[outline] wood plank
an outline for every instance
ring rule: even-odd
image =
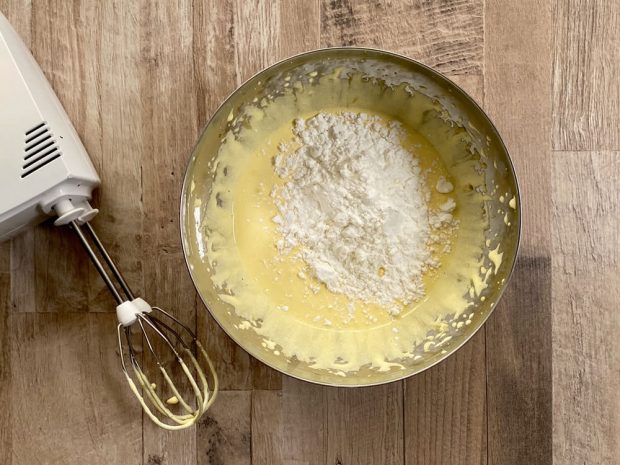
[[[37,307],[35,301],[36,291],[34,253],[34,229],[30,229],[11,240],[10,257],[11,277],[10,304],[11,311],[28,312],[35,312]]]
[[[529,0],[518,4],[507,2],[488,2],[485,11],[485,107],[497,126],[512,156],[520,183],[523,220],[521,251],[511,283],[505,295],[486,325],[488,432],[488,463],[505,465],[527,463],[548,464],[552,462],[551,439],[551,325],[550,210],[549,206],[551,166],[550,161],[551,143],[549,135],[551,128],[551,4],[536,0]]]
[[[620,87],[616,78],[620,72],[620,50],[617,33],[620,29],[620,3],[616,1],[600,0],[593,1],[575,0],[555,1],[553,30],[554,34],[553,127],[553,148],[557,150],[620,150],[620,135],[617,129],[620,118]]]
[[[237,83],[234,61],[230,58],[235,55],[233,4],[232,0],[208,0],[203,2],[195,2],[194,10],[193,39],[194,79],[198,94],[197,102],[198,110],[198,126],[202,128],[227,96],[235,90]]]
[[[488,453],[488,463],[501,465],[529,463],[548,464],[552,463],[551,452],[552,415],[551,374],[551,265],[549,257],[536,257],[520,256],[507,291],[486,326],[487,344]]]
[[[237,83],[240,84],[257,72],[274,63],[287,57],[319,46],[319,0],[306,1],[302,0],[286,1],[282,0],[272,1],[263,0],[251,4],[242,0],[233,0],[233,7],[234,16],[235,64]]]
[[[197,465],[251,465],[251,421],[252,395],[251,391],[232,391],[230,392],[221,392],[213,406],[200,421],[197,428],[197,447],[200,452],[197,456]]]
[[[10,332],[9,331],[8,321],[10,309],[10,275],[6,269],[0,269],[0,387],[0,405],[7,406],[11,404],[12,369],[9,339]],[[7,464],[11,464],[12,444],[12,413],[10,408],[2,408],[0,411],[0,443],[0,463]],[[6,242],[0,245],[0,257],[6,257],[8,254],[10,243]],[[8,261],[2,258],[0,263]]]
[[[487,459],[486,387],[484,331],[479,331],[474,337],[453,355],[438,365],[405,381],[404,412],[405,463],[412,465],[457,464],[467,465],[485,464]]]
[[[483,67],[483,2],[479,0],[453,0],[447,1],[433,0],[422,2],[411,1],[381,2],[367,2],[360,0],[345,0],[333,1],[323,0],[321,11],[321,42],[323,46],[332,46],[349,45],[378,47],[398,52],[420,61],[450,76],[461,75],[481,75]]]
[[[529,0],[523,4],[506,5],[501,2],[492,2],[487,5],[486,14],[485,108],[498,128],[512,158],[520,184],[523,228],[521,250],[526,256],[548,255],[550,250],[550,209],[546,206],[551,193],[549,180],[551,175],[550,150],[551,111],[550,107],[551,65],[551,7],[545,2]],[[521,37],[528,37],[527,42],[520,41]],[[513,46],[517,41],[521,47]]]
[[[617,309],[620,298],[620,275],[616,272],[620,266],[618,218],[620,214],[620,181],[616,175],[620,170],[620,159],[617,152],[569,153],[554,153],[553,202],[553,362],[554,464],[590,463],[611,464],[620,463],[620,392],[617,387],[620,383],[620,316]]]
[[[327,463],[364,465],[365,464],[404,464],[403,417],[403,383],[399,381],[381,386],[354,389],[348,388],[330,388],[327,394],[328,415],[327,424],[328,436],[327,443]]]
[[[128,27],[136,27],[131,33],[140,46],[139,61],[135,64],[139,67],[140,79],[139,85],[142,119],[142,151],[143,225],[142,251],[144,274],[144,295],[146,300],[167,310],[194,329],[196,316],[195,309],[196,294],[186,268],[179,241],[179,196],[186,163],[198,134],[196,88],[194,83],[193,44],[193,30],[194,14],[191,0],[175,2],[140,2],[138,6],[137,23],[128,22]],[[163,431],[154,425],[147,417],[143,415],[144,462],[151,464],[195,465],[196,461],[196,435],[195,428],[174,432]],[[186,387],[181,382],[180,373],[173,372],[183,395]],[[165,349],[162,341],[158,338],[155,350],[163,354]],[[156,378],[155,384],[163,386],[161,379]]]
[[[252,3],[242,0],[233,0],[234,28],[233,26],[235,48],[234,61],[237,80],[237,86],[265,67],[277,61],[278,56],[280,25],[280,16],[279,1],[260,0]]]
[[[318,48],[320,44],[321,25],[320,0],[279,0],[280,30],[277,59],[281,60],[293,55]]]
[[[68,465],[90,463],[94,464],[107,463],[140,464],[142,443],[140,408],[130,391],[123,376],[116,351],[115,314],[54,314],[12,313],[9,317],[9,347],[11,358],[10,402],[4,404],[12,416],[12,465],[40,463]]]
[[[310,464],[314,465],[332,463],[326,461],[327,439],[327,388],[315,385],[284,376],[282,391],[254,391],[252,406],[252,465],[270,464],[297,465]]]
[[[0,273],[10,273],[10,252],[11,246],[10,241],[0,242]]]
[[[329,1],[323,0],[321,6],[321,45],[327,47],[352,45],[359,46],[377,47],[402,54],[430,66],[454,80],[479,102],[483,102],[483,42],[483,0],[478,0],[413,2],[409,1],[400,1],[387,4],[379,2],[373,3],[358,1]]]
[[[136,33],[141,9],[137,2],[118,1],[99,4],[80,3],[80,17],[87,23],[92,16],[91,27],[96,24],[99,32],[91,42],[82,47],[80,59],[84,64],[83,80],[91,79],[89,69],[94,68],[96,76],[98,99],[92,118],[98,117],[99,128],[92,135],[86,130],[85,143],[91,154],[97,161],[102,184],[97,197],[97,207],[100,211],[93,224],[103,242],[136,295],[141,295],[143,287],[142,258],[138,252],[142,247],[143,202],[141,161],[145,153],[142,130],[143,103],[141,98],[139,69],[134,65],[140,61],[141,48]],[[115,305],[105,285],[94,268],[89,265],[89,311],[114,311]]]

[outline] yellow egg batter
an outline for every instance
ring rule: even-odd
[[[243,321],[238,327],[262,335],[264,348],[319,369],[342,375],[367,367],[382,371],[401,368],[403,360],[420,359],[425,352],[438,352],[452,339],[452,329],[469,324],[474,300],[481,295],[501,263],[501,254],[494,250],[490,261],[485,243],[488,226],[484,172],[480,155],[474,151],[464,129],[447,121],[445,112],[437,102],[414,93],[406,85],[386,86],[352,73],[343,74],[342,68],[324,75],[309,74],[304,82],[283,78],[283,92],[246,106],[240,114],[229,114],[230,131],[224,134],[213,169],[213,182],[208,199],[197,200],[195,207],[200,213],[199,236],[204,242],[205,270],[193,269],[194,274],[207,273],[222,301],[230,304]],[[317,280],[318,292],[309,294],[306,290],[312,277],[300,278],[304,263],[298,258],[276,259],[279,234],[272,219],[278,213],[270,195],[273,185],[285,182],[274,173],[273,159],[281,142],[292,143],[293,119],[310,117],[319,112],[341,112],[345,110],[380,115],[386,122],[396,118],[408,131],[404,146],[417,157],[425,176],[430,210],[434,209],[451,197],[457,204],[453,214],[459,226],[448,232],[451,245],[450,251],[434,250],[440,266],[424,276],[426,296],[394,316],[377,304],[356,302],[354,318],[347,318],[348,297],[331,292]],[[440,193],[434,187],[442,176],[454,186],[453,192]]]
[[[332,293],[318,280],[308,274],[303,261],[289,254],[284,261],[279,257],[275,245],[280,236],[272,219],[278,213],[270,194],[274,185],[286,182],[275,174],[273,160],[281,143],[295,145],[292,122],[288,122],[265,139],[264,143],[247,159],[232,191],[233,237],[247,280],[264,292],[278,309],[311,326],[332,326],[336,329],[345,328],[354,329],[391,323],[392,317],[387,309],[379,305],[355,300],[356,317],[350,318],[347,308],[351,300],[348,296]],[[409,128],[403,146],[409,151],[416,154],[420,167],[424,171],[430,197],[428,204],[430,209],[436,210],[452,195],[438,193],[433,187],[439,178],[448,176],[447,170],[438,154],[423,136]],[[437,272],[432,270],[424,275],[425,288],[430,289]],[[330,108],[322,111],[336,113],[346,110],[341,108]],[[348,107],[346,111],[369,113],[365,110]],[[438,249],[435,255],[440,261],[443,254]],[[453,235],[452,229],[445,229],[444,234]],[[309,288],[319,289],[316,293],[308,293]],[[308,118],[315,115],[311,113],[301,117]],[[386,124],[389,119],[384,116]],[[413,306],[405,310],[411,311]]]

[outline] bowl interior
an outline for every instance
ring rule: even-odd
[[[373,385],[400,379],[420,372],[453,353],[477,331],[492,311],[506,286],[513,267],[519,242],[520,218],[518,188],[509,156],[495,128],[475,102],[453,83],[434,71],[416,62],[391,53],[368,49],[340,48],[312,51],[283,61],[259,73],[236,90],[220,107],[204,130],[194,150],[187,168],[181,200],[181,223],[184,252],[194,284],[207,308],[226,333],[250,354],[270,366],[292,376],[316,383],[343,386]],[[442,344],[428,344],[437,333],[429,329],[428,339],[417,341],[412,351],[416,355],[399,361],[401,367],[383,371],[364,366],[344,377],[328,370],[318,369],[293,357],[287,357],[265,347],[263,337],[255,332],[244,329],[243,322],[232,306],[222,300],[211,278],[211,270],[207,258],[208,239],[205,208],[213,187],[216,158],[226,135],[237,130],[249,120],[236,116],[252,114],[250,109],[266,99],[276,99],[291,89],[284,83],[299,82],[306,89],[323,76],[332,75],[336,69],[343,81],[355,74],[361,75],[365,85],[386,88],[400,87],[419,103],[419,115],[409,107],[408,114],[397,114],[404,109],[396,110],[394,116],[405,121],[409,118],[429,119],[427,138],[441,153],[448,138],[453,141],[458,138],[460,144],[452,144],[465,155],[480,181],[471,187],[484,196],[485,224],[483,232],[486,251],[480,255],[481,279],[485,279],[486,286],[479,292],[464,296],[469,301],[467,313],[445,315],[446,329]],[[318,110],[322,104],[317,98]]]

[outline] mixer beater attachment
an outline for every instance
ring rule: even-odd
[[[123,372],[133,393],[139,401],[144,411],[154,423],[165,429],[174,430],[184,429],[193,425],[210,406],[215,399],[218,389],[218,379],[211,360],[193,332],[184,324],[171,314],[158,307],[152,307],[144,300],[135,296],[89,223],[85,222],[71,221],[71,225],[79,237],[89,256],[117,303],[117,315],[119,323],[117,327],[118,344]],[[157,386],[145,374],[140,361],[140,349],[134,338],[140,334],[161,375],[163,382],[173,395],[165,402],[156,391]],[[185,399],[165,368],[170,361],[176,365],[185,378],[193,397],[191,401]],[[157,350],[160,345],[166,349],[167,355],[164,359]],[[185,413],[176,413],[172,410],[177,403]],[[97,251],[110,271],[110,275],[98,256]],[[206,373],[203,369],[199,360],[206,364]],[[210,388],[207,373],[210,375],[212,385]],[[137,335],[132,334],[132,329],[138,329]],[[162,342],[158,343],[155,338],[159,338]],[[171,423],[163,422],[167,418]]]

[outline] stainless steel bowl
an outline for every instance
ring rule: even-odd
[[[487,116],[471,97],[451,81],[437,72],[413,60],[390,52],[363,48],[329,48],[303,53],[280,62],[260,72],[242,85],[224,101],[205,128],[194,150],[186,170],[181,199],[181,234],[186,261],[196,288],[204,303],[217,322],[232,339],[250,354],[271,367],[291,376],[312,382],[336,386],[355,386],[374,385],[398,380],[423,371],[454,353],[480,328],[492,312],[506,287],[514,265],[520,237],[520,203],[517,183],[511,160],[497,131]],[[252,331],[237,328],[242,321],[231,306],[221,300],[206,270],[204,234],[200,226],[204,213],[201,207],[210,194],[213,178],[212,162],[217,155],[223,136],[233,127],[228,115],[239,114],[246,106],[280,90],[285,75],[306,79],[308,75],[319,76],[334,63],[344,63],[365,70],[370,62],[376,69],[389,71],[391,82],[400,79],[410,82],[413,90],[439,103],[454,122],[484,153],[484,177],[489,196],[485,202],[489,213],[487,236],[489,251],[501,244],[503,254],[503,263],[484,294],[484,299],[473,298],[473,314],[469,323],[451,331],[451,340],[439,350],[423,353],[421,357],[401,361],[405,368],[381,372],[367,367],[343,377],[328,371],[312,368],[306,363],[289,359],[264,348],[262,337]],[[500,212],[505,205],[494,192],[510,193],[517,200],[508,223]]]

